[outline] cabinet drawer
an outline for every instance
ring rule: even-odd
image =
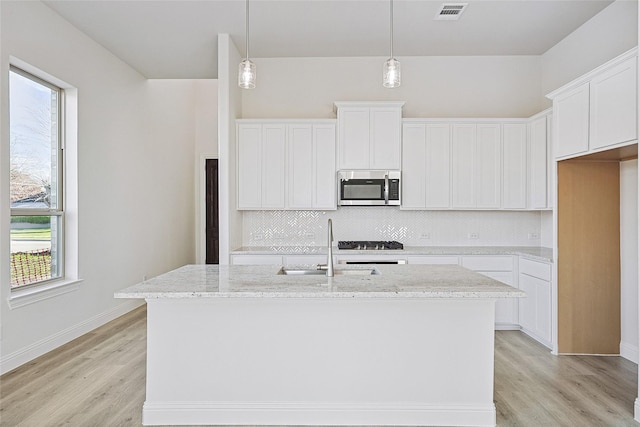
[[[232,255],[231,259],[233,265],[282,265],[282,261],[283,259],[281,255]]]
[[[476,271],[513,271],[513,256],[463,256],[461,265],[466,268]]]
[[[408,256],[407,259],[409,264],[435,265],[448,264],[458,265],[458,256]]]
[[[314,265],[327,263],[327,255],[286,255],[285,258],[285,265],[289,266]]]
[[[535,261],[527,259],[520,258],[519,265],[519,273],[524,274],[534,277],[547,281],[551,281],[551,265],[548,263]]]

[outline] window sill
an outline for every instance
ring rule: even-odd
[[[12,291],[7,301],[10,309],[18,308],[71,292],[73,292],[79,289],[79,284],[83,281],[80,279],[64,279],[62,280],[27,289]]]

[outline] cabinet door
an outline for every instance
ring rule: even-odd
[[[536,320],[535,329],[536,333],[541,339],[547,343],[551,343],[551,283],[543,280],[535,279],[537,284],[536,289]]]
[[[415,209],[425,208],[425,185],[427,185],[425,164],[426,154],[426,126],[423,124],[403,124],[402,160],[402,208]]]
[[[313,132],[314,166],[313,200],[312,207],[316,209],[326,209],[333,210],[337,209],[336,196],[336,132],[335,125],[313,125]]]
[[[314,175],[314,151],[312,129],[312,125],[290,125],[288,128],[287,150],[288,154],[288,176],[287,207],[295,209],[304,209],[311,208],[313,203]]]
[[[426,159],[425,206],[428,208],[449,208],[451,205],[450,177],[451,159],[450,128],[449,124],[428,124],[426,127]]]
[[[548,174],[547,169],[547,121],[546,117],[541,117],[530,123],[529,128],[530,141],[529,148],[529,206],[533,209],[543,209],[547,207],[547,178]]]
[[[261,172],[262,168],[261,153],[261,133],[262,129],[261,125],[238,125],[238,145],[237,149],[238,167],[238,209],[260,209],[262,204],[262,197]]]
[[[519,322],[522,328],[526,331],[533,332],[535,333],[536,325],[536,307],[537,303],[536,290],[535,278],[520,273],[519,278],[519,288],[528,295],[524,298],[519,298]]]
[[[262,136],[262,209],[284,209],[285,205],[285,143],[286,137],[285,130],[285,125],[263,125]]]
[[[527,149],[526,126],[523,122],[523,124],[503,124],[503,146],[502,207],[510,209],[522,209],[526,208],[527,169]]]
[[[455,208],[470,208],[475,207],[475,176],[476,126],[472,124],[453,124],[452,129],[453,134],[452,139],[452,206]]]
[[[370,113],[370,108],[357,108],[340,108],[338,120],[339,126],[339,169],[369,169],[369,163],[370,155],[369,151]]]
[[[369,168],[374,169],[387,169],[396,170],[400,169],[401,125],[401,108],[370,108],[370,127]]]
[[[415,255],[413,256],[408,256],[407,259],[408,264],[425,265],[458,265],[459,261],[458,256],[450,255],[451,256],[439,255]]]
[[[637,58],[633,57],[621,64],[597,76],[591,81],[590,90],[590,150],[637,139],[637,111],[636,100],[637,96],[636,83],[637,78],[636,67]]]
[[[495,312],[495,323],[504,326],[511,327],[511,328],[515,327],[519,324],[518,307],[518,298],[502,298],[496,299]],[[481,274],[499,281],[508,285],[513,286],[513,272],[478,272]]]
[[[553,119],[554,127],[553,138],[556,158],[560,158],[585,152],[589,149],[589,83],[586,83],[568,92],[557,96],[553,101]]]
[[[476,190],[476,206],[480,208],[499,208],[501,203],[501,155],[502,151],[501,132],[501,126],[498,124],[477,124],[476,163],[476,172],[475,176]]]

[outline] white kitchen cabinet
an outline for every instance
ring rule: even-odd
[[[518,284],[514,271],[514,259],[518,259],[511,256],[461,256],[461,265],[480,274],[487,276],[511,286],[518,288]],[[518,299],[514,298],[509,298],[505,299],[497,299],[496,304],[495,321],[496,329],[519,329]]]
[[[502,188],[502,207],[509,209],[523,209],[527,207],[527,133],[526,124],[522,123],[503,124],[503,165]]]
[[[548,155],[547,126],[547,116],[542,116],[532,121],[529,125],[529,200],[529,207],[533,209],[544,209],[548,207],[548,179],[549,175],[548,170],[550,166]]]
[[[316,266],[319,264],[327,264],[327,255],[284,255],[284,265],[289,266]]]
[[[262,207],[262,126],[257,124],[238,125],[238,144],[237,148],[238,170],[238,209],[258,209]]]
[[[450,124],[426,124],[418,123],[412,124],[408,123],[403,125],[402,167],[403,193],[402,209],[430,209],[447,208],[451,207],[450,196]]]
[[[263,125],[262,154],[261,152],[262,160],[262,209],[284,209],[285,205],[285,159],[286,127],[283,125],[273,124]]]
[[[430,265],[459,265],[459,257],[456,255],[411,255],[407,257],[407,264]]]
[[[387,263],[394,263],[405,264],[407,261],[407,256],[400,253],[398,254],[377,254],[356,254],[352,255],[338,254],[336,257],[336,262],[340,264],[357,264],[365,262],[368,263],[374,262]]]
[[[520,289],[527,294],[527,298],[523,298],[519,299],[520,323],[523,331],[551,349],[552,330],[551,332],[551,267],[550,263],[522,258],[520,258],[519,265],[519,281]]]
[[[285,205],[285,143],[286,139],[285,126],[276,124],[240,124],[238,130],[238,209],[283,209]]]
[[[567,92],[560,95],[553,100],[553,118],[555,125],[553,138],[556,143],[556,157],[558,158],[587,152],[589,147],[589,83],[585,83]]]
[[[238,175],[238,210],[251,210],[294,209],[300,210],[319,209],[327,210],[336,209],[336,175],[335,160],[336,140],[335,121],[317,120],[284,122],[268,120],[238,120],[238,151],[237,155]]]
[[[335,126],[329,125],[296,124],[288,126],[288,137],[287,144],[288,158],[287,169],[288,173],[287,188],[287,209],[335,209],[336,205],[335,142]]]
[[[501,199],[502,165],[502,155],[501,124],[453,124],[452,151],[452,202],[453,208],[500,208]]]
[[[637,49],[636,47],[547,95],[553,102],[553,136],[555,157],[561,159],[573,157],[633,143],[637,140]]]
[[[401,157],[401,132],[402,108],[403,102],[380,102],[374,103],[352,102],[336,102],[338,122],[338,165],[340,170],[361,169],[385,169],[396,170],[400,169]]]
[[[452,127],[452,148],[451,152],[452,158],[452,204],[454,208],[471,208],[475,207],[475,168],[476,146],[476,128],[474,124],[454,124]]]
[[[636,104],[637,92],[636,87],[637,75],[636,58],[632,57],[620,64],[603,72],[592,79],[590,83],[590,149],[596,149],[637,139],[637,109]]]
[[[231,254],[231,264],[234,265],[283,265],[283,256],[281,255],[245,254]]]

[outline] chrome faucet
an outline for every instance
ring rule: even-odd
[[[329,217],[328,222],[328,247],[327,270],[327,274],[326,272],[327,277],[333,277],[334,275],[333,254],[332,250],[333,244],[333,238],[332,221]]]

